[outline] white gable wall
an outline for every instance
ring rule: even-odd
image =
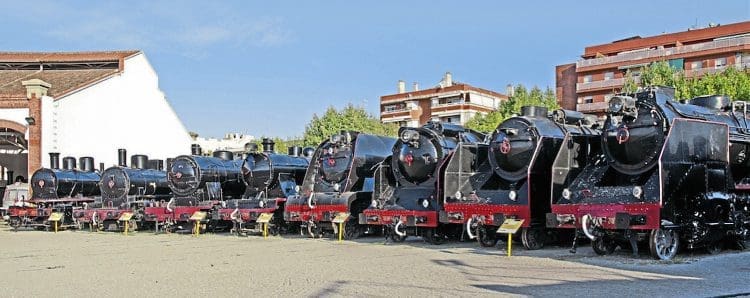
[[[97,166],[102,161],[107,167],[117,164],[117,148],[124,148],[128,150],[128,165],[130,156],[134,154],[146,154],[151,159],[162,159],[190,153],[191,140],[184,126],[172,109],[158,85],[158,77],[143,53],[125,59],[124,71],[119,74],[57,100],[43,100],[43,122],[42,165],[46,167],[49,163],[49,152],[60,152],[62,156],[93,156]]]

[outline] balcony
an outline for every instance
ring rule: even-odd
[[[576,62],[576,67],[579,68],[620,62],[654,58],[664,58],[668,56],[718,49],[747,45],[750,45],[750,37],[740,37],[736,38],[708,42],[662,49],[648,49],[621,53],[614,56],[609,56],[597,58],[582,60]]]
[[[613,79],[583,83],[576,83],[576,90],[580,92],[580,91],[584,91],[593,89],[612,88],[618,88],[622,86],[625,82],[625,78],[616,78],[618,79]]]
[[[605,111],[608,107],[608,103],[606,102],[596,102],[592,103],[589,103],[577,104],[576,109],[577,111],[586,113],[589,112],[601,112]]]
[[[406,112],[410,111],[410,109],[405,107],[404,108],[392,109],[381,112],[381,115],[393,114],[397,113]]]

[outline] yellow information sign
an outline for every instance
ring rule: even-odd
[[[339,212],[332,221],[334,223],[343,223],[347,221],[349,219],[350,213],[343,212]]]
[[[62,220],[63,214],[64,213],[54,212],[52,213],[51,213],[48,219],[48,221],[57,222]]]
[[[497,231],[497,233],[510,234],[514,234],[520,229],[524,222],[524,220],[508,219],[506,219]]]
[[[133,213],[131,212],[124,212],[126,213],[122,213],[118,220],[121,221],[128,221],[132,219],[133,215]]]
[[[258,223],[268,223],[272,220],[273,216],[273,213],[261,213],[258,217],[256,221]]]
[[[207,215],[207,213],[202,211],[196,211],[190,218],[191,221],[201,221],[206,219]]]

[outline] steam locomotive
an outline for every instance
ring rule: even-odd
[[[144,155],[131,155],[131,166],[127,167],[127,151],[123,149],[118,149],[118,166],[107,168],[102,172],[99,184],[101,196],[95,203],[86,205],[84,209],[75,212],[75,216],[81,225],[88,225],[93,228],[111,231],[120,231],[124,228],[120,218],[124,213],[129,212],[134,215],[128,223],[131,230],[137,230],[144,216],[144,207],[151,205],[155,205],[157,201],[168,200],[171,196],[171,191],[168,186],[165,172],[159,166],[164,164],[159,160],[150,160]]]
[[[650,254],[655,258],[665,260],[673,258],[681,246],[691,249],[703,247],[712,252],[720,250],[724,244],[733,243],[741,246],[750,229],[750,196],[750,160],[747,156],[750,143],[750,124],[747,113],[747,103],[739,101],[732,102],[725,96],[708,96],[695,98],[686,103],[674,101],[674,89],[663,87],[650,87],[634,94],[623,94],[613,97],[610,101],[599,147],[574,141],[563,147],[555,161],[552,179],[552,188],[563,188],[561,194],[552,198],[551,212],[547,216],[547,227],[576,228],[592,240],[593,249],[600,254],[610,254],[617,246],[630,244],[634,254],[638,253],[638,242],[644,240],[648,242]]]
[[[326,231],[338,232],[335,225],[329,225],[335,217],[341,213],[349,213],[351,217],[346,221],[345,234],[346,239],[356,238],[367,232],[366,227],[359,225],[357,221],[358,215],[370,205],[373,188],[373,172],[376,165],[389,155],[389,150],[397,140],[391,138],[350,131],[343,131],[339,134],[334,135],[319,145],[313,154],[298,196],[288,199],[284,212],[284,219],[289,223],[298,225],[305,230],[313,237],[319,237]]]
[[[392,146],[391,156],[387,158],[379,165],[375,174],[375,185],[370,207],[359,215],[359,224],[382,226],[386,229],[386,236],[396,242],[404,241],[408,235],[421,235],[428,242],[436,244],[441,243],[447,235],[446,227],[439,225],[438,215],[443,209],[440,178],[445,168],[445,161],[457,147],[459,143],[474,144],[483,142],[484,135],[453,124],[430,122],[420,128],[410,128],[402,127],[399,131],[400,139]]]
[[[297,195],[297,186],[301,185],[309,162],[305,157],[299,156],[302,152],[301,147],[289,147],[289,155],[274,153],[274,142],[269,139],[262,139],[263,152],[250,152],[244,160],[241,168],[243,180],[246,186],[242,199],[228,199],[217,212],[216,218],[229,222],[234,226],[232,230],[238,233],[243,233],[253,229],[259,230],[256,221],[261,213],[270,213],[274,214],[269,226],[270,234],[276,234],[286,231],[286,225],[283,219],[284,207],[288,198]]]
[[[245,184],[242,178],[242,161],[234,159],[233,153],[228,151],[214,151],[213,157],[201,156],[200,147],[194,147],[192,156],[182,155],[173,159],[167,170],[167,176],[168,184],[173,196],[165,205],[146,207],[144,213],[145,221],[153,224],[157,230],[162,226],[169,231],[192,231],[194,227],[190,219],[198,211],[206,212],[207,217],[201,220],[201,229],[208,227],[215,229],[227,228],[216,224],[220,224],[217,218],[211,218],[210,215],[216,215],[212,211],[224,201],[241,199],[245,191]]]
[[[545,226],[545,216],[550,210],[549,199],[553,191],[549,182],[553,162],[566,134],[591,139],[598,137],[599,133],[593,126],[592,116],[587,117],[582,113],[564,110],[556,110],[550,117],[546,108],[534,106],[521,107],[521,114],[501,122],[493,133],[488,144],[480,143],[460,143],[450,159],[445,170],[443,187],[444,211],[440,211],[440,223],[463,224],[469,238],[476,238],[482,246],[494,246],[498,240],[495,232],[506,218],[524,220],[520,236],[525,249],[542,249],[547,237]],[[557,196],[562,190],[555,189]]]
[[[63,215],[58,223],[58,227],[78,227],[73,215],[74,209],[80,208],[83,204],[93,202],[99,194],[98,184],[100,176],[94,169],[94,160],[90,157],[80,157],[81,170],[77,170],[76,159],[72,157],[64,157],[63,169],[59,169],[59,153],[50,153],[50,168],[42,168],[34,172],[31,178],[31,184],[32,194],[30,199],[17,202],[8,208],[9,223],[12,228],[27,227],[36,227],[41,228],[51,226],[47,221],[52,212],[57,212]]]

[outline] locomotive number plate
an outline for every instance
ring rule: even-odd
[[[118,220],[119,221],[128,221],[132,219],[133,215],[133,213],[131,212],[124,212],[126,213],[122,213]]]
[[[196,211],[190,218],[191,221],[201,221],[207,218],[207,213],[202,211]]]
[[[524,221],[525,220],[508,219],[506,219],[497,231],[497,233],[509,234],[513,234],[516,233],[519,228],[523,225]]]
[[[273,216],[273,213],[261,213],[258,217],[256,221],[256,222],[261,223],[266,223],[270,222]]]
[[[54,213],[51,213],[48,219],[48,221],[56,222],[61,220],[63,216],[63,213],[56,212],[52,212]]]
[[[334,223],[341,223],[345,222],[349,219],[350,213],[343,212],[339,212],[332,221]]]

